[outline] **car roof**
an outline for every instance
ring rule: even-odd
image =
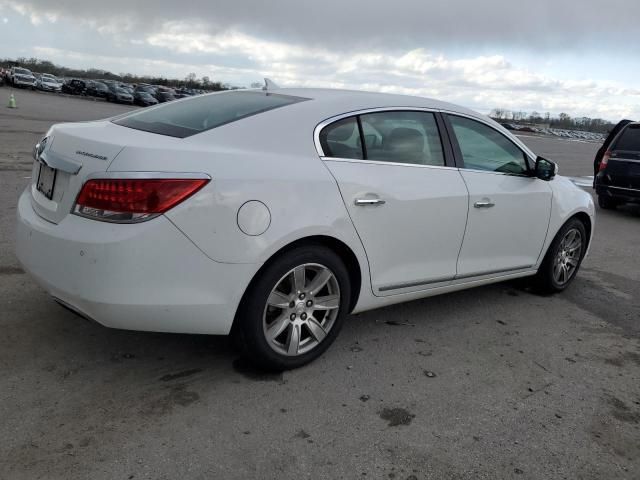
[[[416,96],[386,93],[341,89],[311,88],[278,88],[269,91],[270,93],[303,97],[315,101],[310,103],[309,108],[329,111],[333,110],[336,116],[347,112],[373,108],[413,107],[452,111],[478,117],[484,117],[478,113],[460,106],[434,99]]]
[[[189,137],[191,142],[210,141],[233,144],[241,140],[246,147],[246,128],[254,129],[253,139],[265,145],[271,137],[276,138],[279,134],[286,135],[287,142],[278,142],[291,151],[293,147],[292,137],[306,139],[309,132],[313,132],[318,126],[343,116],[355,115],[365,110],[419,108],[462,114],[490,125],[507,136],[532,158],[536,158],[535,154],[521,141],[496,122],[484,115],[461,106],[429,98],[415,96],[341,89],[311,88],[274,88],[266,91],[259,89],[241,89],[232,91],[216,92],[205,95],[228,95],[248,93],[257,93],[292,96],[310,100],[292,103],[283,108],[274,108],[256,115],[247,116],[240,121],[234,121]],[[188,97],[177,102],[199,101],[199,97]],[[297,146],[302,150],[308,146],[304,140]],[[270,148],[281,148],[272,144]]]

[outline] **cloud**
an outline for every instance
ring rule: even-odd
[[[347,51],[365,46],[408,48],[413,45],[434,49],[455,45],[460,47],[503,44],[539,51],[546,49],[581,49],[588,45],[639,51],[636,42],[627,41],[637,33],[637,20],[640,16],[640,2],[625,0],[581,0],[539,0],[532,2],[493,0],[396,0],[390,4],[360,0],[324,0],[320,3],[295,0],[272,0],[268,2],[257,0],[192,0],[188,2],[176,2],[172,0],[111,0],[107,1],[69,0],[54,3],[49,0],[0,0],[4,4],[37,19],[50,15],[73,18],[80,22],[93,22],[101,28],[122,32],[158,33],[169,18],[205,25],[209,33],[215,34],[229,30],[241,31],[263,38],[277,38],[288,43],[330,46],[332,50]],[[603,20],[608,18],[616,24],[607,29]]]
[[[635,82],[640,69],[631,61],[627,78],[607,79],[595,58],[608,59],[609,55],[634,60],[640,52],[637,42],[627,41],[636,34],[640,2],[609,0],[605,5],[601,0],[514,2],[494,0],[449,0],[446,4],[432,0],[395,0],[392,6],[361,0],[326,0],[312,3],[297,0],[247,1],[195,0],[181,3],[170,0],[113,0],[105,1],[71,0],[56,3],[44,0],[0,0],[0,5],[38,25],[38,42],[29,47],[28,53],[73,66],[104,68],[116,71],[182,77],[192,71],[224,82],[247,85],[268,75],[284,86],[313,86],[363,89],[440,98],[484,111],[497,107],[617,118],[621,116],[640,116],[640,95]],[[610,18],[610,11],[625,12],[616,16],[616,28],[603,28],[603,18]],[[75,41],[65,41],[73,31]]]

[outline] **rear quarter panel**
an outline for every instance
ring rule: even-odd
[[[148,146],[125,147],[109,168],[109,172],[128,171],[194,172],[210,174],[212,181],[194,196],[164,214],[211,259],[223,263],[254,263],[257,269],[283,247],[299,239],[321,235],[338,239],[350,247],[359,261],[363,288],[370,292],[370,280],[367,260],[361,242],[349,217],[335,181],[315,151],[311,126],[306,136],[289,116],[285,116],[278,129],[266,131],[264,123],[246,119],[185,139],[172,148]],[[238,212],[241,206],[252,199],[267,205],[271,217],[269,227],[263,234],[254,236],[243,233],[238,226]]]

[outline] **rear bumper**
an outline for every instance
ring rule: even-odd
[[[57,225],[42,219],[32,209],[30,192],[26,189],[19,199],[16,247],[17,256],[26,271],[52,296],[75,311],[108,327],[137,330],[184,333],[217,334],[229,333],[238,304],[257,267],[251,264],[222,264],[208,258],[164,216],[138,225],[110,224],[68,215]]]
[[[616,199],[617,200],[629,203],[640,203],[640,189],[629,188],[625,187],[620,187],[609,185],[604,185],[596,183],[596,192],[598,196],[604,196]]]

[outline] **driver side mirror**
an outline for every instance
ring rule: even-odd
[[[535,163],[534,175],[538,178],[545,181],[549,181],[558,174],[558,165],[551,161],[542,157],[538,156]]]

